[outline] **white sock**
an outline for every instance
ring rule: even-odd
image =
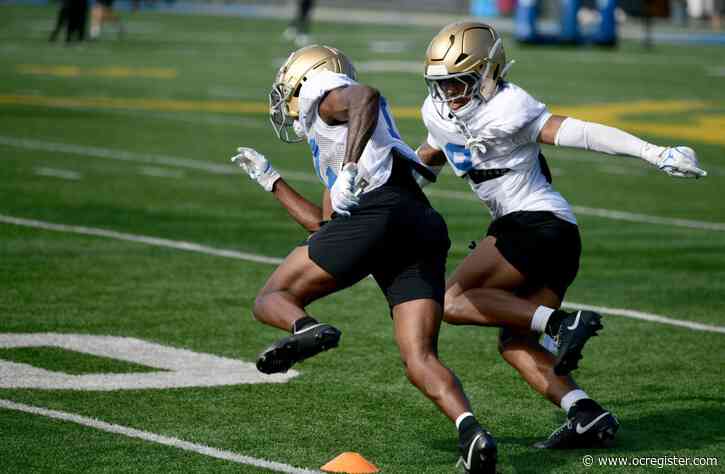
[[[577,401],[591,398],[583,390],[579,389],[575,389],[567,393],[561,400],[560,405],[563,410],[568,413],[571,408]]]
[[[540,333],[544,333],[546,328],[547,323],[551,315],[555,310],[551,308],[544,306],[539,306],[536,310],[533,316],[531,323],[531,330]]]
[[[465,412],[458,416],[455,422],[456,426],[456,429],[459,429],[460,425],[464,419],[470,416],[472,416],[474,415],[470,412]]]

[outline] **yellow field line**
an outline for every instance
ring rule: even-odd
[[[725,114],[709,112],[722,109],[721,104],[699,101],[634,101],[623,103],[594,104],[577,106],[552,106],[552,112],[558,114],[615,126],[637,134],[653,135],[674,139],[721,145],[725,145]],[[128,109],[179,112],[203,112],[241,114],[268,114],[268,105],[261,102],[248,102],[228,100],[201,100],[145,99],[101,97],[53,97],[30,95],[0,95],[0,105],[20,105],[59,108],[85,108]],[[420,109],[416,107],[393,107],[394,117],[401,119],[420,119]],[[677,119],[677,122],[663,123],[647,122],[646,115]]]
[[[162,99],[139,99],[100,97],[50,97],[30,95],[0,95],[0,105],[22,105],[39,106],[55,108],[104,108],[184,112],[191,111],[248,114],[268,114],[268,108],[266,104],[255,102],[225,101],[205,101]]]
[[[122,78],[137,77],[159,79],[175,79],[177,76],[177,71],[172,68],[133,68],[117,66],[98,68],[82,68],[78,66],[68,65],[43,65],[21,64],[16,67],[17,71],[22,74],[40,75],[64,77],[73,77],[88,76]]]

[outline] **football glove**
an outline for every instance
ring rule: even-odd
[[[261,154],[252,148],[240,147],[237,150],[238,154],[231,158],[231,162],[244,170],[252,180],[255,180],[263,188],[270,193],[273,189],[274,183],[282,176],[272,167],[270,162]]]
[[[351,162],[346,164],[338,175],[330,191],[330,197],[333,210],[339,215],[350,216],[349,210],[355,207],[359,204],[359,199],[355,192],[355,182],[358,171],[358,167],[356,163]]]
[[[699,163],[694,150],[688,147],[680,146],[674,147],[667,147],[655,157],[649,158],[645,157],[646,160],[656,166],[661,170],[671,176],[683,178],[698,178],[707,176],[707,172],[699,167]]]
[[[486,144],[485,146],[486,140],[481,137],[471,137],[466,140],[465,147],[470,150],[471,154],[477,154],[484,155],[487,150]]]

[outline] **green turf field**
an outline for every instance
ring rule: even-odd
[[[73,48],[46,42],[55,8],[0,6],[0,366],[0,386],[8,387],[8,367],[45,369],[35,382],[60,371],[74,377],[167,376],[176,370],[138,361],[142,350],[123,358],[88,354],[43,344],[17,348],[11,336],[30,333],[76,334],[138,339],[163,346],[247,362],[282,333],[253,322],[249,307],[274,265],[253,256],[281,258],[306,235],[267,194],[227,164],[237,145],[256,146],[306,197],[320,197],[306,145],[284,145],[276,139],[265,115],[266,96],[276,69],[292,47],[279,39],[286,21],[141,13],[126,16],[128,36],[120,42],[111,33],[96,42]],[[650,51],[627,41],[617,50],[522,48],[506,37],[507,56],[518,60],[509,77],[555,110],[624,127],[656,143],[692,145],[710,176],[701,181],[674,180],[637,160],[546,148],[556,187],[576,208],[584,241],[583,268],[566,298],[570,303],[608,307],[603,335],[590,343],[576,378],[586,391],[614,412],[622,423],[616,447],[609,451],[540,452],[528,447],[563,422],[563,413],[531,391],[498,355],[494,329],[442,327],[441,358],[460,375],[478,416],[498,439],[502,473],[655,472],[718,472],[725,461],[725,281],[725,107],[724,48],[701,46],[659,46]],[[299,365],[299,374],[287,382],[105,391],[0,387],[0,472],[230,472],[263,473],[259,460],[275,461],[274,469],[316,469],[343,451],[358,451],[387,473],[452,473],[457,456],[455,430],[407,381],[397,355],[385,301],[371,280],[312,305],[310,312],[343,330],[342,347]],[[314,37],[344,50],[359,66],[361,80],[380,88],[392,107],[403,136],[414,146],[426,135],[416,112],[426,93],[421,76],[398,70],[420,61],[435,28],[316,23]],[[448,172],[429,194],[448,222],[453,243],[449,270],[465,257],[469,240],[481,238],[490,219],[465,186]],[[28,413],[35,406],[210,447],[238,456],[230,461],[80,424],[48,417],[49,412]],[[635,458],[718,458],[720,467],[584,467],[584,455]],[[680,321],[680,326],[623,317],[648,313]],[[379,41],[402,45],[401,52],[374,52]],[[706,331],[685,327],[689,323],[704,323]]]

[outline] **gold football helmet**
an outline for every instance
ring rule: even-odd
[[[433,101],[446,103],[464,98],[476,97],[487,103],[496,93],[499,81],[503,79],[513,62],[507,63],[501,37],[492,26],[484,23],[471,21],[462,21],[447,25],[433,38],[428,47],[426,55],[424,76]],[[461,84],[455,89],[463,91],[452,97],[447,94],[442,81],[456,80]]]
[[[297,142],[303,139],[294,130],[293,123],[299,116],[299,96],[303,82],[307,80],[313,75],[320,71],[326,70],[346,75],[352,79],[356,80],[356,72],[353,65],[346,55],[336,48],[320,45],[310,45],[292,53],[277,73],[269,96],[270,118],[273,128],[280,139],[288,143]]]

